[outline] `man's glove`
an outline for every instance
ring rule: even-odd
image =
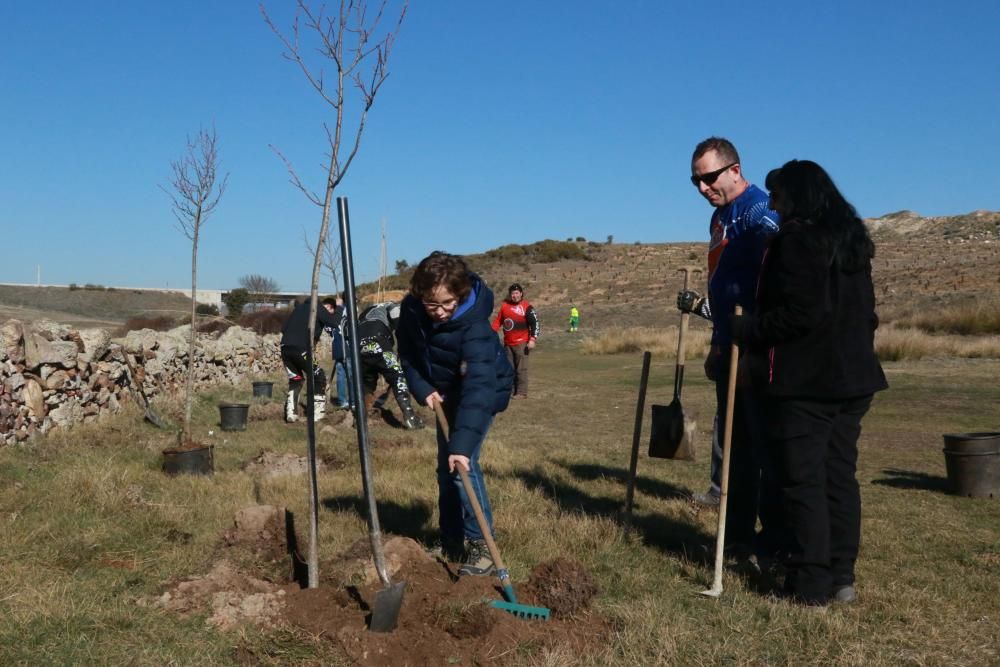
[[[690,290],[686,290],[678,293],[677,300],[677,307],[682,312],[689,313],[693,313],[705,319],[711,320],[711,312],[708,299],[699,295],[696,291]]]
[[[678,293],[677,298],[677,308],[682,312],[690,313],[695,311],[703,300],[697,292],[692,290],[685,290]]]

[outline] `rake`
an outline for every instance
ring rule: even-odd
[[[467,471],[461,464],[457,468],[477,521],[495,565],[505,601],[494,600],[490,602],[490,606],[510,613],[520,618],[534,620],[547,620],[550,616],[550,609],[543,607],[525,605],[518,602],[510,577],[509,572],[504,564],[497,546],[493,538]],[[438,423],[444,434],[446,442],[450,439],[448,423],[440,402],[436,402],[434,407]]]

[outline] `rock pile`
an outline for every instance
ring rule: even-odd
[[[148,329],[129,332],[124,338],[114,338],[104,329],[74,329],[47,320],[28,324],[14,319],[0,325],[0,445],[21,441],[59,426],[95,421],[104,415],[118,412],[124,400],[143,400],[139,393],[150,399],[159,394],[172,393],[183,387],[188,358],[190,330],[188,324],[163,333]],[[251,330],[235,326],[220,334],[198,334],[195,349],[195,387],[225,383],[238,385],[280,369],[280,335],[259,336]]]

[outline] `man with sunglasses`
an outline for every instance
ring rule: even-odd
[[[680,310],[697,314],[712,321],[713,329],[710,352],[705,362],[706,375],[716,383],[717,407],[717,430],[724,431],[730,340],[729,318],[738,303],[748,313],[753,313],[757,278],[769,238],[778,231],[778,214],[768,207],[768,194],[747,181],[743,174],[739,154],[729,139],[711,137],[696,145],[691,162],[691,182],[715,210],[711,218],[708,257],[708,293],[704,298],[692,289],[678,293],[677,305]],[[762,416],[757,400],[749,387],[739,387],[734,408],[726,535],[738,555],[749,555],[752,548],[760,554],[771,555],[778,547],[778,501],[768,470]],[[696,494],[695,500],[707,504],[717,504],[721,489],[721,449],[713,447],[712,484],[707,494]],[[759,511],[763,528],[760,536],[754,536]]]

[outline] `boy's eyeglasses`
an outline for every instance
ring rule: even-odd
[[[716,180],[726,171],[739,163],[737,162],[733,162],[720,169],[699,175],[692,175],[690,179],[692,183],[695,187],[698,187],[699,183],[703,183],[707,186],[713,185]]]
[[[421,301],[424,308],[430,311],[438,310],[451,311],[455,309],[458,303],[457,299],[452,299],[442,303],[426,301]]]

